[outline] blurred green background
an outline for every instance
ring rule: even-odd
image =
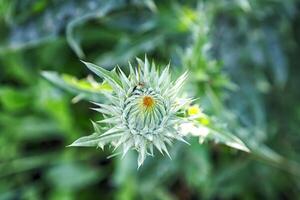
[[[184,199],[300,199],[300,131],[300,48],[300,2],[295,0],[244,0],[178,1],[122,0],[102,1],[98,0],[0,0],[0,199],[58,200],[79,199],[159,199],[163,200]],[[133,151],[122,160],[118,157],[107,159],[111,152],[107,147],[104,151],[94,148],[65,148],[79,137],[92,133],[91,121],[102,117],[90,110],[91,104],[87,101],[73,98],[76,92],[72,87],[63,89],[50,83],[40,75],[43,70],[55,71],[68,77],[86,78],[90,73],[79,60],[85,60],[110,69],[118,64],[125,70],[128,61],[133,61],[136,56],[142,57],[146,55],[162,66],[171,61],[173,77],[186,70],[191,71],[186,88],[188,95],[197,98],[205,113],[221,122],[223,128],[239,137],[248,145],[253,153],[249,154],[210,142],[199,144],[197,138],[189,138],[190,146],[177,142],[170,148],[172,160],[157,153],[153,159],[149,157],[141,168],[137,170],[136,155]],[[71,78],[70,86],[80,84],[78,80]],[[83,100],[89,98],[83,94]]]

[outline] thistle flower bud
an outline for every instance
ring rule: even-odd
[[[150,64],[146,57],[144,61],[137,59],[138,64],[138,68],[134,69],[129,62],[130,73],[127,77],[122,70],[118,68],[119,74],[116,70],[108,71],[90,63],[85,63],[87,67],[101,77],[111,85],[113,92],[105,94],[109,101],[109,104],[94,103],[97,107],[93,109],[105,115],[105,119],[94,124],[95,132],[93,135],[81,138],[75,141],[71,146],[97,146],[102,147],[107,144],[111,144],[116,149],[122,146],[123,156],[131,149],[138,151],[138,166],[141,166],[147,155],[153,155],[153,151],[154,147],[162,153],[165,153],[170,156],[166,145],[171,145],[174,140],[184,141],[183,136],[179,131],[178,126],[185,121],[179,115],[183,106],[190,103],[190,99],[179,99],[178,95],[187,77],[187,72],[180,76],[177,80],[173,82],[170,77],[168,64],[161,73],[157,70],[154,63]],[[105,130],[100,132],[100,127]]]

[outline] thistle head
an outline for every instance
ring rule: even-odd
[[[183,137],[177,127],[185,120],[178,116],[183,107],[191,101],[188,99],[179,99],[179,93],[187,76],[187,72],[180,76],[176,81],[172,81],[169,72],[169,65],[164,68],[160,73],[154,63],[150,64],[146,57],[144,62],[137,58],[138,68],[133,68],[129,62],[130,72],[128,76],[119,68],[109,71],[106,70],[90,63],[85,63],[87,67],[107,81],[111,86],[114,92],[105,94],[109,101],[108,105],[95,102],[96,107],[94,110],[104,114],[104,120],[94,123],[95,130],[95,134],[80,139],[71,144],[74,146],[83,146],[81,145],[75,145],[83,141],[92,141],[85,146],[97,146],[102,147],[107,144],[111,145],[116,149],[122,148],[123,156],[131,149],[138,151],[138,167],[143,163],[147,155],[153,155],[153,148],[158,149],[161,153],[165,153],[169,156],[167,145],[171,145],[174,140],[184,141]]]

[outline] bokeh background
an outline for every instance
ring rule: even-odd
[[[163,200],[182,199],[300,199],[300,131],[300,48],[300,3],[296,0],[242,0],[178,1],[122,0],[103,1],[91,0],[0,0],[0,199],[57,200],[82,199],[159,199]],[[197,138],[189,138],[190,146],[176,142],[170,149],[172,160],[157,153],[153,159],[149,157],[141,168],[137,170],[136,155],[133,151],[122,160],[118,157],[107,159],[111,152],[109,148],[102,150],[94,148],[65,148],[76,139],[92,133],[91,121],[102,117],[88,108],[92,105],[87,101],[74,98],[74,90],[59,87],[40,76],[43,70],[55,71],[67,77],[86,78],[90,73],[79,60],[85,60],[110,69],[118,64],[125,70],[128,61],[133,61],[136,56],[142,57],[146,54],[162,67],[170,61],[174,78],[187,69],[191,72],[185,89],[189,96],[195,97],[206,114],[221,121],[228,131],[242,139],[253,152],[249,154],[212,142],[199,143]],[[72,78],[74,84],[82,84],[79,80]]]

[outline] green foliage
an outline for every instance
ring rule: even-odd
[[[0,199],[192,199],[299,199],[299,150],[300,98],[299,87],[299,46],[300,26],[299,3],[295,0],[260,0],[164,1],[124,1],[70,0],[64,1],[0,0],[0,187]],[[136,170],[136,154],[130,152],[123,160],[116,157],[107,160],[110,150],[101,151],[91,148],[65,148],[78,137],[91,134],[92,129],[89,119],[95,121],[102,120],[102,116],[88,110],[90,100],[105,99],[100,91],[110,91],[110,86],[100,80],[91,78],[88,71],[79,61],[81,59],[95,63],[110,72],[112,67],[118,65],[128,74],[127,62],[137,57],[142,57],[146,54],[161,66],[171,61],[172,76],[176,77],[187,69],[190,73],[186,91],[188,97],[197,97],[195,104],[199,105],[208,118],[199,120],[199,124],[218,132],[214,137],[199,145],[199,138],[193,137],[189,139],[190,146],[176,142],[170,150],[171,160],[158,154],[153,158],[147,159],[140,169]],[[251,154],[215,144],[217,135],[221,143],[227,132],[235,142],[241,140],[251,150]],[[44,75],[52,84],[41,76],[41,71],[47,71]]]

